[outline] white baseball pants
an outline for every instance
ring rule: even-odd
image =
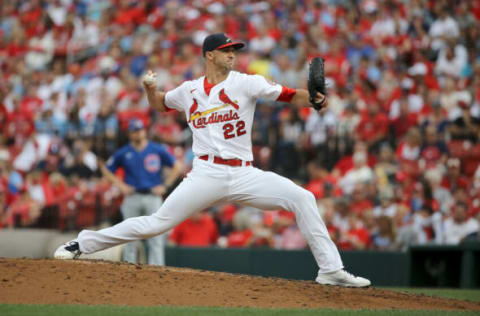
[[[202,210],[214,204],[233,202],[262,209],[284,209],[295,213],[297,223],[308,243],[319,267],[319,273],[326,273],[341,270],[343,266],[338,250],[330,238],[325,225],[319,214],[315,198],[312,193],[300,187],[288,179],[271,172],[267,172],[251,166],[234,167],[211,163],[212,157],[207,161],[195,158],[192,170],[176,189],[172,192],[161,207],[153,215],[130,218],[114,226],[97,231],[85,230],[81,231],[78,237],[81,252],[88,254],[124,243],[153,237],[166,232],[180,223],[194,213]]]

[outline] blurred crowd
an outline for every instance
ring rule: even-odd
[[[140,118],[148,128],[150,139],[167,144],[170,152],[188,166],[192,163],[191,136],[184,115],[176,112],[161,115],[150,108],[138,79],[149,69],[157,72],[159,89],[168,91],[184,81],[203,75],[201,44],[206,35],[221,31],[247,44],[247,49],[238,53],[237,68],[240,72],[260,74],[280,84],[295,88],[305,88],[309,60],[316,55],[325,57],[330,110],[321,115],[307,107],[299,111],[287,104],[258,101],[252,140],[256,167],[281,173],[314,193],[321,214],[333,239],[341,250],[371,249],[394,250],[417,244],[457,244],[464,240],[479,239],[480,204],[480,1],[456,0],[283,0],[262,1],[165,0],[14,0],[0,2],[0,227],[44,227],[66,231],[119,221],[120,190],[101,177],[98,166],[128,140],[126,130],[129,120]],[[252,247],[274,247],[280,249],[300,249],[308,247],[296,225],[294,213],[278,210],[265,212],[236,205],[224,205],[205,210],[182,223],[169,234],[171,244],[191,246]]]

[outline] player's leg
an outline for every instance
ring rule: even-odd
[[[331,239],[327,229],[319,213],[315,198],[312,193],[297,185],[288,179],[271,172],[266,172],[256,168],[239,168],[238,171],[232,171],[235,181],[230,188],[231,192],[230,197],[232,201],[262,209],[284,209],[295,213],[297,224],[309,245],[319,268],[317,283],[360,287],[371,285],[368,280],[350,275],[343,270],[343,264],[337,248]]]
[[[123,201],[120,209],[123,219],[133,218],[142,215],[142,195],[136,194],[131,194],[133,195],[126,196]],[[134,241],[126,244],[123,250],[122,258],[124,262],[125,261],[132,263],[137,263],[138,259],[138,252],[137,248],[138,244]]]
[[[287,178],[278,175],[272,172],[266,172],[256,168],[243,168],[242,174],[237,177],[231,191],[231,197],[237,202],[262,209],[276,209],[281,208],[295,213],[297,223],[308,243],[310,247],[321,272],[330,272],[342,269],[343,265],[337,249],[330,237],[325,225],[319,214],[315,198],[312,193],[302,188]]]
[[[165,266],[165,252],[166,234],[162,234],[151,238],[146,241],[147,245],[147,260],[148,264],[152,265],[156,265]],[[144,209],[147,210],[147,215],[151,215],[162,206],[163,199],[159,196],[152,195],[148,195],[144,197]]]
[[[211,177],[200,170],[195,172],[195,168],[179,185],[170,195],[161,207],[155,213],[150,216],[142,216],[128,219],[114,226],[97,231],[87,230],[83,230],[79,235],[77,239],[59,247],[55,253],[55,258],[62,259],[73,259],[78,257],[82,253],[92,253],[121,244],[132,241],[150,238],[166,232],[181,222],[195,212],[203,209],[223,199],[227,194],[227,190],[226,181],[222,181],[217,177]]]

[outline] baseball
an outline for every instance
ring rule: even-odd
[[[157,78],[155,73],[149,72],[145,75],[144,74],[143,80],[142,78],[143,83],[149,86],[155,85],[156,83]]]

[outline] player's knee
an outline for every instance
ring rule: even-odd
[[[305,201],[310,204],[315,204],[316,206],[316,199],[313,193],[309,191],[304,189]]]
[[[299,189],[295,192],[295,196],[294,201],[297,203],[303,204],[303,205],[307,204],[312,205],[316,205],[316,200],[314,195],[309,191],[302,188],[297,188]]]
[[[173,218],[167,216],[163,216],[157,212],[149,216],[151,226],[150,224],[148,228],[150,236],[155,236],[166,232],[172,228],[177,224],[174,220]]]
[[[162,226],[160,221],[156,218],[152,216],[143,216],[139,217],[131,218],[124,221],[127,226],[131,222],[130,226],[132,231],[133,235],[138,236],[142,236],[142,238],[147,239],[155,236],[161,234]]]

